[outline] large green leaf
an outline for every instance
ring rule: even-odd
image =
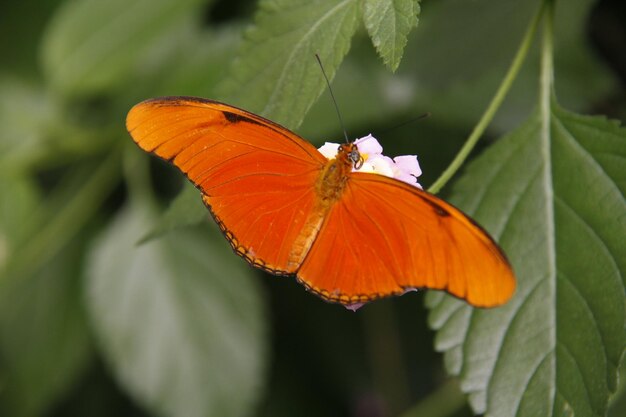
[[[226,101],[266,116],[277,122],[293,128],[300,124],[306,112],[326,87],[321,71],[315,59],[315,53],[319,55],[329,77],[333,77],[337,68],[348,51],[352,37],[357,27],[358,4],[356,0],[320,0],[316,1],[300,0],[265,0],[260,3],[254,26],[247,33],[238,58],[231,67],[231,77],[222,85],[222,93]]]
[[[119,382],[134,399],[157,415],[174,416],[239,416],[248,414],[259,396],[264,375],[266,344],[265,311],[258,289],[245,263],[232,254],[226,242],[221,239],[211,241],[206,233],[187,229],[169,233],[165,237],[137,246],[137,242],[154,223],[155,217],[151,211],[137,205],[123,211],[94,246],[89,264],[88,303],[93,324],[105,356]]]
[[[427,302],[431,309],[430,324],[437,330],[436,349],[444,351],[448,371],[460,376],[463,390],[469,394],[470,403],[476,412],[492,416],[605,415],[609,394],[616,389],[617,366],[626,344],[625,322],[626,226],[626,130],[603,118],[580,116],[564,111],[553,101],[548,114],[536,113],[522,126],[501,140],[472,163],[455,188],[453,202],[477,218],[499,241],[510,258],[518,278],[517,294],[507,305],[493,310],[473,309],[461,302],[439,294],[429,294]]]
[[[41,52],[45,75],[53,88],[67,95],[100,93],[119,85],[139,63],[145,63],[145,57],[156,48],[161,48],[161,43],[165,44],[172,28],[189,21],[190,17],[197,13],[204,0],[183,0],[179,1],[159,0],[111,0],[107,1],[89,0],[67,1],[59,10],[50,23],[45,34]]]
[[[376,49],[386,65],[393,71],[397,69],[400,63],[404,49],[407,43],[407,37],[411,29],[417,26],[420,8],[417,0],[364,0],[363,5],[363,17],[365,25]]]

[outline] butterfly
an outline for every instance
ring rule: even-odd
[[[253,266],[278,276],[293,276],[311,292],[330,302],[340,303],[353,309],[373,300],[422,288],[443,290],[478,307],[493,307],[505,303],[514,293],[516,284],[513,271],[503,252],[489,235],[473,220],[452,205],[417,187],[402,181],[375,173],[358,171],[365,161],[354,142],[339,144],[336,157],[328,159],[311,144],[286,128],[253,113],[215,101],[191,97],[163,97],[142,101],[129,111],[126,121],[127,130],[140,148],[173,164],[198,188],[204,203],[235,252]]]

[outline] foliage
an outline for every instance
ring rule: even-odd
[[[605,117],[582,115],[600,107],[623,119],[626,106],[614,103],[618,83],[589,47],[584,29],[593,1],[448,0],[418,4],[417,0],[260,0],[258,5],[245,2],[142,0],[30,0],[0,5],[0,36],[13,41],[0,44],[0,184],[4,193],[0,203],[0,414],[9,416],[66,415],[224,415],[367,415],[448,415],[535,416],[539,415],[616,416],[625,413],[623,356],[626,344],[626,129]],[[342,137],[315,55],[320,55],[351,136],[373,132],[392,154],[419,154],[426,185],[451,166],[433,187],[479,221],[501,244],[518,274],[518,290],[511,303],[493,310],[477,310],[442,293],[427,293],[425,310],[417,294],[372,303],[355,313],[317,300],[291,280],[267,277],[233,255],[190,186],[164,208],[182,186],[181,177],[137,150],[124,130],[124,116],[134,102],[160,95],[194,95],[226,101],[278,121],[317,143]],[[429,120],[387,131],[426,110],[434,114]],[[469,136],[459,158],[448,164]]]

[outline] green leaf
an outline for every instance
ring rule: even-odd
[[[0,298],[0,414],[17,417],[40,416],[66,393],[86,366],[92,353],[92,347],[80,295],[81,291],[79,260],[82,254],[75,243],[60,253],[56,258],[31,275],[12,281],[10,286],[4,285]]]
[[[191,17],[198,13],[199,7],[204,5],[204,0],[183,0],[174,2],[166,0],[138,0],[130,2],[123,0],[112,0],[104,2],[96,0],[76,0],[64,3],[50,23],[45,34],[41,52],[45,75],[54,89],[68,95],[101,93],[117,86],[128,77],[136,65],[142,62],[146,55],[161,47],[160,43],[165,42],[172,29],[182,24],[189,25]]]
[[[119,382],[134,399],[156,415],[175,416],[237,416],[248,414],[258,399],[264,376],[266,345],[265,310],[258,288],[247,265],[231,253],[227,243],[222,239],[211,241],[208,235],[197,230],[180,230],[137,247],[136,242],[155,219],[152,211],[137,205],[124,210],[94,246],[90,259],[87,291],[92,322],[105,356]]]
[[[616,394],[610,399],[608,417],[618,417],[622,416],[626,414],[626,356],[622,356],[622,363],[620,366],[620,374],[618,378],[619,382]]]
[[[420,8],[417,0],[364,0],[363,7],[363,19],[374,46],[388,68],[394,71],[398,68],[405,47],[407,43],[407,37],[410,31],[417,26]]]
[[[313,2],[306,0],[263,0],[260,4],[254,26],[248,31],[240,52],[231,69],[231,77],[225,81],[220,90],[226,101],[263,115],[292,129],[299,125],[307,111],[326,87],[321,71],[315,57],[318,53],[328,75],[332,79],[336,70],[349,49],[352,36],[356,32],[358,4],[357,0],[321,0]]]
[[[626,130],[603,118],[582,116],[566,112],[553,101],[545,121],[550,128],[544,130],[542,117],[539,111],[517,130],[506,136],[473,162],[455,188],[452,201],[480,221],[501,244],[511,261],[518,278],[518,287],[515,297],[505,306],[491,310],[474,309],[457,300],[438,294],[428,294],[427,303],[431,310],[430,325],[437,330],[436,349],[444,351],[447,370],[460,376],[462,386],[476,412],[494,416],[605,415],[609,395],[616,390],[617,365],[626,345],[625,321],[626,295],[625,288],[626,262],[624,240],[626,233],[626,176]]]

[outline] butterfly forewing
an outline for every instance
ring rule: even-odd
[[[287,263],[291,248],[315,202],[315,182],[326,159],[310,144],[289,131],[263,118],[236,108],[212,101],[191,98],[167,97],[143,102],[132,108],[127,118],[127,127],[135,142],[143,149],[172,162],[202,191],[203,199],[236,251],[250,262],[271,272],[281,274],[294,272],[294,266],[288,267]]]

